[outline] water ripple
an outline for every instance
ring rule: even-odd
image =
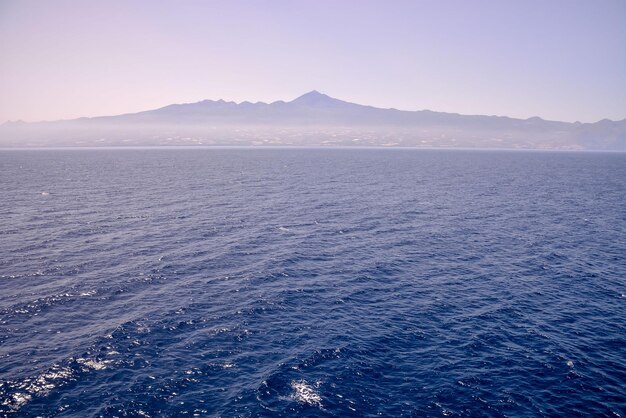
[[[626,416],[626,331],[623,319],[626,315],[626,161],[623,154],[374,150],[172,150],[0,151],[4,177],[0,184],[0,387],[0,415],[13,416],[503,416]]]

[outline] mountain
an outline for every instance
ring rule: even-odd
[[[570,123],[544,120],[538,117],[523,119],[495,116],[467,115],[428,111],[407,111],[379,108],[342,101],[316,91],[311,91],[289,102],[279,101],[271,103],[234,102],[205,100],[195,103],[169,105],[158,109],[128,114],[39,123],[8,122],[0,126],[0,147],[171,145],[335,145],[490,148],[608,150],[626,150],[626,120],[618,121],[603,120],[596,123]]]

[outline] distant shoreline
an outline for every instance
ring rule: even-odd
[[[9,151],[79,151],[100,150],[104,151],[109,150],[195,150],[199,149],[206,150],[347,150],[375,150],[420,151],[474,151],[481,152],[485,151],[490,152],[531,152],[535,153],[539,152],[552,153],[595,153],[618,154],[625,154],[626,150],[597,150],[575,149],[535,149],[485,148],[421,147],[386,146],[331,146],[325,145],[315,146],[309,145],[305,146],[299,145],[218,145],[155,145],[153,146],[147,145],[145,146],[91,146],[79,147],[75,146],[41,147],[0,147],[0,152]]]

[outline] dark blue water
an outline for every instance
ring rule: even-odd
[[[626,416],[626,154],[388,150],[175,149],[171,150],[110,150],[2,151],[0,159],[0,415],[19,416],[495,416]]]

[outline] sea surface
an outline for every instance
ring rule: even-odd
[[[219,417],[441,416],[458,417],[626,416],[626,154],[555,152],[458,151],[391,149],[136,149],[0,151],[0,416],[53,417],[113,417],[202,416]]]

